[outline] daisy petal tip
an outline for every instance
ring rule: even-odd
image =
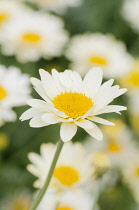
[[[56,72],[58,71],[54,68],[50,71],[55,72],[56,70]]]
[[[97,138],[98,141],[102,141],[103,140],[103,136],[99,138]]]
[[[43,69],[39,69],[39,73],[40,75],[45,72],[47,72]]]
[[[101,73],[99,74],[103,74],[103,71],[101,67],[92,67],[89,72],[91,71],[91,72],[95,71]]]
[[[30,80],[31,84],[33,82],[35,78],[33,77],[31,77]]]
[[[61,139],[64,143],[68,142],[72,139]]]

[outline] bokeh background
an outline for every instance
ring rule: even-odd
[[[19,117],[29,107],[25,105],[24,106],[12,107],[18,118],[13,122],[5,122],[0,128],[0,205],[2,210],[3,202],[9,202],[11,206],[7,210],[15,209],[16,210],[23,209],[20,205],[25,199],[30,200],[35,190],[32,185],[36,178],[29,173],[26,169],[26,167],[29,162],[27,156],[29,152],[34,152],[39,153],[41,143],[52,142],[56,143],[59,139],[59,129],[60,125],[51,125],[47,127],[39,128],[31,128],[28,121],[20,122]],[[31,1],[17,1],[16,2],[26,5],[26,7],[31,9],[40,13],[49,13],[61,18],[64,23],[64,27],[69,35],[69,40],[65,46],[66,50],[70,44],[70,40],[73,36],[89,32],[94,33],[110,34],[114,35],[115,39],[123,42],[127,48],[127,52],[132,56],[133,60],[139,59],[139,27],[137,31],[130,21],[126,20],[126,18],[123,14],[123,6],[126,1],[122,0],[104,0],[82,0],[78,5],[71,7],[67,7],[65,11],[59,11],[58,9],[54,11],[48,11]],[[121,172],[115,164],[112,170],[116,180],[109,180],[112,184],[106,187],[100,194],[98,203],[100,207],[100,210],[135,210],[139,209],[139,204],[128,184],[125,182]],[[20,62],[15,55],[5,55],[1,49],[0,52],[0,65],[4,65],[6,67],[13,66],[17,67],[21,70],[22,74],[26,73],[31,77],[39,77],[38,69],[42,68],[50,72],[52,68],[56,68],[59,72],[69,68],[70,61],[66,58],[64,49],[61,56],[53,56],[49,59],[42,57],[36,61]],[[115,114],[108,117],[112,118],[122,120],[128,131],[125,136],[122,136],[121,141],[128,137],[132,143],[133,141],[138,147],[139,141],[139,110],[136,114],[134,107],[132,110],[132,105],[137,105],[139,99],[139,78],[136,77],[138,80],[135,86],[134,100],[132,100],[132,94],[126,94],[117,99],[115,104],[124,105],[128,106],[128,110],[123,112],[120,116]],[[84,142],[88,135],[81,129],[80,128],[72,141],[79,141]],[[119,81],[125,77],[125,75],[117,79],[116,83],[125,86],[126,83]],[[31,86],[31,93],[32,97],[39,97]],[[12,203],[16,201],[19,196],[18,203],[19,201],[18,207],[13,208]],[[136,185],[139,189],[139,174],[136,180]],[[127,151],[127,157],[125,162],[126,166],[130,158]],[[1,0],[0,1],[0,16],[2,11]],[[2,37],[0,45],[2,49],[3,43]],[[137,20],[139,25],[139,14]],[[139,64],[137,69],[139,73]],[[19,25],[15,25],[16,29]],[[108,137],[104,130],[104,134]],[[138,8],[138,15],[139,13],[139,6]],[[132,4],[134,5],[134,0]]]

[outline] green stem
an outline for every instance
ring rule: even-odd
[[[45,183],[43,187],[40,191],[37,198],[34,202],[31,208],[29,209],[31,210],[35,210],[37,208],[41,201],[48,187],[52,177],[55,167],[59,157],[61,151],[64,143],[61,139],[58,143],[56,152],[55,153],[53,160],[48,173]]]

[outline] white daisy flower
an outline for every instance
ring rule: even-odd
[[[7,25],[6,26],[2,32],[2,33],[0,37],[0,42],[2,46],[2,53],[5,55],[15,55],[18,61],[22,62],[35,61],[43,57],[47,59],[54,57],[60,56],[62,53],[63,48],[68,38],[67,34],[63,27],[64,25],[62,19],[59,18],[49,14],[45,14],[37,12],[31,12],[25,11],[27,12],[22,13],[19,17]]]
[[[116,40],[113,35],[107,35],[96,33],[92,34],[77,35],[72,39],[66,54],[68,59],[71,61],[71,66],[70,64],[71,69],[75,70],[79,72],[83,75],[87,74],[87,69],[94,67],[99,66],[103,67],[104,71],[104,76],[108,78],[118,78],[124,75],[129,69],[132,64],[132,59],[130,55],[126,52],[126,48],[123,42],[119,41]]]
[[[21,74],[21,73],[19,69],[15,67],[11,67],[7,68],[6,67],[1,65],[0,68],[0,110],[0,125],[3,125],[5,121],[6,122],[15,121],[16,117],[16,116],[15,112],[11,110],[11,108],[23,105],[25,105],[26,99],[27,101],[30,97],[29,77],[28,76],[27,74]]]
[[[122,14],[125,19],[126,20],[130,23],[131,27],[136,31],[139,32],[139,1],[137,0],[125,0],[122,11]]]
[[[24,7],[26,6],[22,4],[17,1],[13,0],[1,0],[0,3],[0,34],[1,36],[1,31],[2,31],[4,26],[9,24],[12,21],[17,18],[20,14],[25,12],[26,9],[27,11],[27,7]]]
[[[87,138],[87,140],[85,144],[87,148],[87,150],[93,153],[92,155],[94,155],[96,153],[103,155],[107,155],[110,160],[111,164],[112,167],[116,166],[117,167],[122,167],[127,160],[132,156],[135,146],[132,139],[133,139],[133,137],[127,126],[121,120],[111,119],[115,124],[117,126],[111,127],[107,127],[106,125],[103,129],[102,127],[103,134],[104,132],[105,141],[101,142],[91,141],[90,138]],[[93,147],[93,151],[92,149]]]
[[[121,95],[126,92],[126,89],[119,89],[119,85],[112,86],[114,80],[112,79],[108,81],[101,85],[102,79],[102,72],[101,68],[93,68],[88,72],[83,80],[81,79],[80,75],[76,72],[68,70],[62,73],[58,73],[54,68],[52,71],[52,75],[45,71],[41,69],[40,71],[41,81],[35,78],[32,78],[31,81],[35,89],[44,100],[32,99],[27,102],[31,107],[31,108],[21,115],[20,119],[23,121],[32,118],[30,122],[30,127],[41,127],[46,126],[51,124],[62,123],[61,127],[60,132],[61,139],[65,142],[71,140],[76,133],[77,129],[77,126],[82,127],[85,131],[98,140],[102,140],[103,136],[102,132],[94,122],[109,125],[115,125],[108,121],[96,116],[100,114],[114,112],[118,113],[123,110],[126,110],[126,107],[122,106],[114,105],[108,105],[115,98]]]
[[[80,4],[81,0],[51,0],[53,1],[47,0],[27,0],[29,1],[36,4],[38,6],[42,8],[42,9],[54,11],[57,13],[61,13],[66,12],[64,11],[68,8],[66,7],[74,6],[78,6]]]
[[[53,189],[59,192],[64,189],[68,187],[69,188],[75,188],[85,183],[91,175],[93,170],[92,166],[91,165],[90,160],[85,151],[83,147],[80,143],[76,143],[74,144],[70,142],[66,144],[65,144],[62,150],[55,169],[53,175],[52,180],[50,184],[51,189]],[[32,163],[33,164],[28,165],[27,169],[33,174],[38,177],[37,182],[36,180],[33,187],[40,188],[44,185],[44,183],[47,175],[56,149],[56,145],[52,144],[53,143],[49,143],[47,144],[42,144],[41,147],[41,155],[39,155],[35,153],[29,153],[29,158]]]
[[[52,193],[47,193],[45,194],[43,199],[39,206],[38,206],[37,210],[46,210],[46,203],[47,205],[47,210],[93,210],[94,200],[94,199],[91,195],[86,192],[80,191],[79,190],[75,192],[74,193],[69,191],[65,192],[62,196],[57,196],[56,194]]]
[[[1,210],[28,210],[30,208],[32,199],[31,200],[31,195],[28,191],[24,190],[21,191],[21,188],[20,191],[14,190],[14,192],[9,196],[4,196],[6,197],[2,200],[1,198]]]
[[[123,178],[124,182],[128,185],[132,192],[134,196],[138,203],[139,201],[139,151],[137,147],[133,154],[132,158],[129,158],[125,165],[122,169],[123,174]]]

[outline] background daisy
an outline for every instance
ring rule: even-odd
[[[136,146],[132,134],[126,126],[121,120],[114,120],[110,119],[115,123],[115,126],[110,127],[106,126],[104,126],[103,125],[102,130],[104,134],[104,139],[102,142],[98,142],[94,141],[92,142],[90,138],[88,138],[88,142],[86,142],[87,149],[94,152],[91,153],[95,154],[95,152],[102,155],[102,154],[106,155],[102,158],[102,165],[103,163],[103,158],[105,162],[107,155],[110,160],[110,163],[112,167],[116,167],[114,166],[121,168],[126,163],[124,162],[128,162],[128,159],[132,158],[133,153]]]
[[[126,21],[127,20],[130,24],[131,28],[133,28],[137,33],[139,30],[139,12],[138,14],[139,8],[139,1],[137,0],[125,0],[123,5],[122,14]]]
[[[48,206],[48,210],[61,210],[65,209],[69,210],[94,210],[93,206],[94,200],[86,191],[86,193],[82,191],[78,191],[73,193],[74,192],[67,191],[61,196],[60,197],[52,193],[47,193],[44,197],[42,201],[37,210],[45,210],[46,206],[46,202]]]
[[[61,192],[62,188],[76,188],[81,185],[85,183],[89,178],[93,172],[93,168],[91,164],[90,160],[81,144],[77,143],[75,144],[68,142],[70,143],[65,144],[60,155],[57,165],[54,171],[52,179],[50,188],[48,189],[53,189],[56,191]],[[49,170],[54,154],[56,149],[56,145],[52,144],[42,144],[40,149],[41,155],[39,155],[35,153],[29,153],[28,157],[32,164],[28,165],[27,169],[33,174],[38,177],[33,186],[40,189],[43,185]]]
[[[15,121],[16,117],[16,114],[11,108],[19,106],[25,105],[27,99],[28,100],[30,97],[30,93],[31,91],[29,85],[29,76],[26,74],[22,74],[19,68],[13,67],[6,68],[6,67],[1,65],[0,68],[0,110],[0,125],[3,125],[4,121],[5,122]]]
[[[124,44],[120,41],[116,40],[114,36],[112,35],[106,35],[98,33],[87,33],[89,34],[79,35],[73,37],[70,44],[66,54],[68,59],[72,62],[71,63],[70,68],[79,72],[83,75],[87,74],[87,69],[91,68],[92,67],[101,66],[103,70],[104,76],[107,78],[118,78],[124,75],[128,72],[130,67],[132,64],[132,59],[130,55],[126,52],[126,48]]]
[[[39,60],[42,57],[48,59],[59,56],[63,53],[62,52],[63,48],[68,38],[67,33],[64,29],[64,25],[63,21],[59,18],[49,14],[40,13],[36,12],[30,12],[26,11],[22,13],[21,13],[19,17],[9,23],[2,32],[0,38],[0,42],[2,46],[2,53],[5,55],[15,55],[18,61],[22,62],[35,61]]]

